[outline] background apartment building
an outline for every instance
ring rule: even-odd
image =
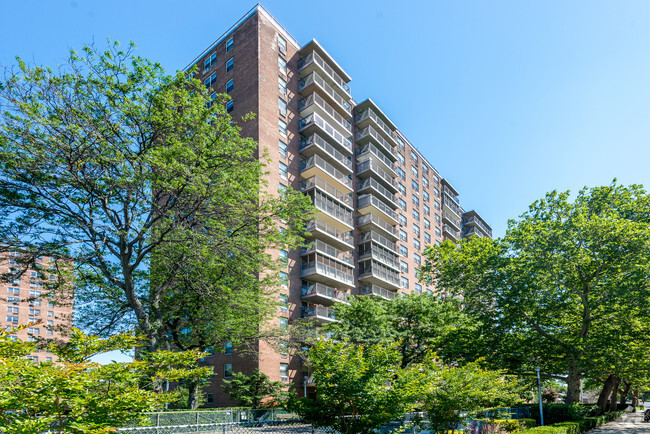
[[[46,343],[56,339],[65,339],[65,333],[72,327],[72,301],[70,292],[66,296],[65,284],[60,281],[60,267],[65,267],[64,261],[57,258],[40,256],[31,264],[27,266],[21,262],[21,255],[16,252],[10,252],[0,257],[0,274],[7,275],[9,279],[2,282],[4,298],[0,297],[0,308],[5,312],[4,323],[5,329],[12,338],[35,342],[39,341]],[[33,361],[56,361],[57,357],[45,350],[41,350],[27,356]],[[55,297],[48,288],[49,283],[58,286]],[[19,325],[28,326],[21,330],[14,330]]]
[[[242,134],[258,141],[260,147],[266,148],[272,161],[268,180],[270,189],[276,191],[289,187],[300,190],[311,197],[318,213],[307,229],[313,242],[309,248],[275,253],[287,258],[286,283],[280,289],[281,308],[277,320],[282,327],[301,318],[321,324],[336,320],[331,307],[337,303],[346,303],[350,294],[392,299],[403,293],[432,293],[433,289],[419,284],[417,274],[424,247],[444,240],[472,236],[491,236],[491,229],[475,210],[465,213],[458,202],[458,192],[404,136],[397,127],[370,98],[358,103],[352,98],[348,75],[315,39],[302,46],[259,4],[195,59],[187,68],[196,67],[198,78],[215,93],[228,93],[233,99],[225,106],[236,122],[249,112],[258,114],[254,120],[241,123]],[[238,354],[229,347],[205,361],[215,366],[216,383],[207,389],[209,406],[235,405],[219,387],[220,380],[234,372],[250,373],[257,367],[272,379],[295,386],[301,395],[313,391],[308,368],[302,365],[299,357],[290,356],[281,341],[279,351],[261,341],[253,356]]]

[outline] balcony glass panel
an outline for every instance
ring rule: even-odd
[[[350,138],[344,136],[320,116],[316,113],[312,113],[302,119],[301,117],[299,126],[301,131],[311,125],[317,125],[337,144],[352,154],[352,142]]]

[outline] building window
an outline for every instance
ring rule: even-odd
[[[429,183],[428,179],[423,177],[422,180],[423,186],[424,188],[428,188],[429,187]]]
[[[288,288],[289,278],[289,274],[283,271],[280,271],[279,274],[279,281],[282,288],[282,289],[286,289]]]
[[[416,283],[414,286],[415,287],[414,290],[416,294],[422,294],[422,287],[421,285]]]
[[[287,115],[287,104],[282,98],[278,98],[279,104],[279,114],[284,117],[288,116]]]
[[[280,380],[284,382],[288,382],[289,380],[289,367],[287,363],[280,363]]]
[[[405,144],[403,140],[398,136],[396,136],[398,144],[401,149],[405,149]]]
[[[41,313],[40,309],[29,309],[29,316],[40,316],[41,314]],[[48,315],[49,317],[49,313],[48,311]]]
[[[400,255],[404,257],[408,257],[408,249],[404,246],[400,245]]]
[[[281,157],[286,159],[287,157],[287,144],[280,140],[279,143],[279,152]]]
[[[226,105],[226,109],[228,113],[232,112],[234,109],[234,101],[230,100]]]
[[[408,271],[408,264],[404,261],[400,261],[400,270],[403,272],[407,273]]]
[[[7,316],[6,318],[6,322],[13,323],[17,324],[19,320],[18,316]]]
[[[441,234],[441,232],[439,228],[437,227],[435,227],[435,234],[438,236],[442,235]]]
[[[280,94],[285,95],[286,97],[287,91],[287,82],[282,77],[278,77],[278,85]]]
[[[281,356],[281,358],[285,359],[288,358],[288,341],[283,339],[280,339],[278,343],[279,345],[279,352]]]
[[[434,194],[436,197],[440,197],[440,193],[438,188],[434,187],[433,190],[434,190]]]
[[[36,335],[40,335],[40,330],[39,328],[29,327],[28,330],[28,334]]]
[[[423,190],[423,198],[425,202],[429,202],[429,197],[430,197],[428,192]]]
[[[429,233],[425,232],[424,235],[425,243],[430,244],[431,240],[431,237]]]
[[[285,54],[286,54],[287,50],[287,43],[285,39],[280,35],[278,35],[278,49],[280,53]]]
[[[45,360],[47,362],[52,362],[52,357],[46,357]]]
[[[216,53],[213,53],[212,55],[207,58],[206,59],[204,62],[204,66],[203,73],[206,73],[216,62]]]
[[[399,224],[402,226],[406,226],[407,224],[407,220],[405,216],[400,214],[399,217]]]
[[[287,63],[285,59],[280,56],[278,56],[278,68],[279,70],[282,74],[287,75]]]
[[[52,317],[53,319],[54,315],[54,312],[52,311],[47,311],[47,317]],[[39,314],[40,316],[40,313]]]
[[[408,278],[402,276],[400,279],[401,287],[407,289],[409,288],[409,283]]]
[[[398,152],[397,154],[398,160],[400,163],[400,164],[404,165],[405,163],[405,158],[402,154]]]
[[[424,218],[424,228],[426,229],[430,229],[430,221],[426,218]]]
[[[422,166],[423,175],[424,174],[428,174],[429,170],[428,166],[427,165],[423,163]]]
[[[212,85],[216,82],[216,73],[213,73],[211,76],[204,80],[204,83],[206,87],[210,87]]]
[[[15,305],[19,304],[21,298],[17,297],[8,296],[7,298],[7,302],[11,304],[15,304]]]
[[[438,224],[440,224],[441,220],[441,218],[439,214],[435,214],[434,217],[435,222]]]
[[[436,210],[440,210],[440,203],[438,201],[434,201],[434,207]]]
[[[279,294],[280,306],[280,311],[283,312],[287,312],[288,310],[288,303],[289,305],[288,299],[288,295],[284,294]]]
[[[418,251],[422,249],[421,248],[420,241],[415,239],[413,241],[414,246]]]
[[[279,250],[279,259],[281,264],[286,267],[288,266],[288,251],[284,250]]]
[[[283,180],[287,180],[288,173],[288,169],[287,165],[281,162],[279,162],[279,172],[280,176]]]
[[[419,186],[417,181],[413,180],[412,181],[412,186],[413,190],[417,192],[419,190]]]
[[[418,211],[414,209],[413,212],[413,217],[417,220],[419,221],[420,216]]]
[[[411,166],[411,169],[412,175],[417,177],[418,175],[418,170],[415,166]]]
[[[53,335],[53,330],[49,329],[47,329],[46,332],[47,335],[49,336]]]
[[[430,207],[428,205],[424,204],[423,206],[424,210],[424,214],[426,215],[430,215]]]
[[[281,119],[279,119],[279,130],[280,134],[284,137],[287,137],[287,123]]]
[[[29,306],[32,307],[40,307],[42,302],[40,301],[42,300],[30,300],[29,302]]]
[[[12,287],[8,287],[8,292],[9,294],[20,295],[20,289],[18,288]]]
[[[413,194],[412,197],[412,201],[415,206],[419,206],[419,199],[417,195]]]
[[[234,47],[234,41],[233,37],[232,37],[228,39],[226,43],[226,52],[227,52],[231,51]]]
[[[397,169],[398,173],[400,179],[405,180],[406,178],[404,170],[398,167]]]
[[[438,176],[434,174],[433,177],[435,183],[438,184],[439,182],[439,178]]]
[[[19,307],[8,306],[7,309],[7,313],[10,314],[19,314]]]
[[[46,324],[48,327],[53,326],[53,320],[47,320],[47,323]]]
[[[233,374],[232,368],[232,364],[230,363],[226,363],[228,364],[224,364],[224,378],[231,378]]]
[[[413,226],[413,230],[414,234],[418,237],[420,236],[420,227],[418,225],[414,224]]]
[[[233,351],[233,345],[232,341],[226,341],[224,344],[224,354],[227,355],[231,355]]]
[[[232,56],[226,63],[226,72],[230,72],[234,67],[234,59]]]
[[[284,332],[286,332],[288,329],[288,319],[286,318],[281,317],[280,319],[279,317],[280,330]]]
[[[419,254],[415,253],[414,254],[414,261],[418,266],[421,265],[421,256]]]
[[[406,211],[406,203],[402,198],[398,199],[399,206],[402,210]]]
[[[418,159],[418,157],[416,153],[412,150],[411,151],[411,159],[417,163]]]
[[[398,183],[398,188],[400,192],[402,195],[406,195],[406,190],[405,186],[401,183]]]
[[[406,241],[408,240],[408,236],[406,232],[405,231],[400,229],[399,232],[399,236],[401,241]]]
[[[230,79],[226,84],[226,93],[230,93],[233,90],[234,86],[234,79]]]

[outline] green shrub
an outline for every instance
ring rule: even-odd
[[[562,422],[553,425],[551,426],[558,427],[567,427],[567,434],[580,434],[582,430],[582,427],[580,422]]]
[[[516,419],[488,419],[482,418],[484,419],[477,419],[475,420],[484,424],[488,424],[493,423],[501,427],[500,431],[513,432],[520,430],[520,422]]]
[[[562,426],[548,425],[550,426],[542,426],[531,428],[524,430],[518,432],[518,434],[568,434],[568,427]]]
[[[535,427],[537,424],[536,420],[532,418],[521,418],[523,419],[518,419],[520,428],[520,430],[524,430],[526,429]]]

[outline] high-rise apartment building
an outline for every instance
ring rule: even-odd
[[[315,39],[301,46],[263,7],[257,5],[194,60],[187,69],[196,68],[196,77],[215,93],[227,93],[233,98],[226,106],[235,121],[251,111],[257,114],[255,119],[241,123],[242,134],[258,141],[260,148],[266,148],[272,161],[268,180],[270,190],[279,191],[289,186],[309,195],[318,211],[317,217],[307,229],[312,243],[310,247],[276,254],[287,258],[286,283],[279,290],[283,305],[276,319],[282,327],[301,318],[320,324],[335,321],[331,307],[337,303],[345,303],[350,295],[378,297],[392,299],[406,293],[432,293],[433,288],[423,286],[418,280],[417,272],[425,246],[466,236],[491,236],[491,230],[475,210],[465,213],[458,202],[458,193],[372,100],[354,101],[349,84],[351,78]],[[230,347],[208,359],[215,367],[216,383],[207,389],[209,406],[235,405],[218,385],[221,379],[237,372],[251,373],[257,367],[273,380],[286,382],[301,394],[313,392],[308,368],[285,351],[260,342],[254,356],[237,354]]]
[[[46,343],[56,339],[65,339],[65,333],[72,327],[72,303],[71,290],[62,279],[61,271],[67,269],[65,260],[42,256],[36,257],[32,264],[22,264],[21,255],[16,252],[10,252],[0,257],[0,274],[8,276],[7,280],[2,282],[1,286],[4,296],[0,298],[0,308],[4,313],[4,327],[11,338]],[[56,361],[57,357],[44,349],[27,356],[34,361]],[[47,287],[56,286],[55,294]],[[22,329],[17,331],[17,326],[26,326]]]

